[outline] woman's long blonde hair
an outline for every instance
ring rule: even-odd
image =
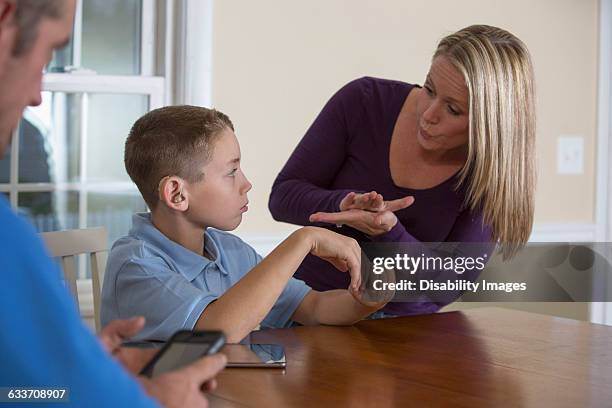
[[[469,136],[467,161],[460,173],[459,184],[466,187],[466,204],[471,210],[482,210],[484,222],[492,227],[492,240],[499,242],[504,258],[510,257],[528,241],[533,224],[535,179],[535,104],[534,75],[530,56],[525,44],[512,34],[500,28],[483,25],[473,25],[441,39],[433,58],[444,55],[463,75],[469,92]]]

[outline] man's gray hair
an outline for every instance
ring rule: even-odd
[[[13,55],[18,56],[28,51],[33,44],[38,34],[39,24],[43,18],[51,18],[58,19],[61,15],[65,0],[16,0],[16,14],[17,36],[13,50]]]

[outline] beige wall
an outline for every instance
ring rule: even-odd
[[[536,206],[536,223],[594,222],[594,213],[598,5],[596,0],[435,1],[415,0],[362,1],[348,0],[312,0],[308,1],[264,0],[254,2],[230,0],[221,0],[214,3],[213,84],[213,105],[230,115],[236,126],[243,153],[243,168],[254,184],[250,197],[251,207],[239,231],[243,233],[270,233],[288,231],[291,227],[273,221],[267,209],[267,198],[274,178],[305,131],[331,94],[348,81],[366,75],[423,83],[435,45],[442,36],[470,24],[485,23],[506,28],[522,39],[531,50],[535,66],[538,95],[538,132],[537,149],[539,179]],[[556,139],[561,133],[585,136],[585,174],[578,176],[556,175]]]

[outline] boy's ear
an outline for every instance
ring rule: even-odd
[[[175,176],[166,176],[160,181],[159,190],[159,199],[169,208],[179,211],[186,211],[188,208],[188,203],[187,196],[185,192],[185,182],[182,178]]]

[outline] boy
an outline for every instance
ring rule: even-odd
[[[305,325],[322,324],[353,324],[385,304],[368,304],[360,300],[360,249],[355,240],[321,228],[305,227],[293,233],[263,260],[253,249],[237,237],[225,232],[237,228],[248,207],[247,193],[252,187],[240,169],[240,150],[230,119],[221,112],[194,106],[170,106],[149,112],[135,123],[126,142],[125,155],[126,169],[151,210],[151,214],[135,214],[129,235],[117,241],[110,252],[102,293],[102,322],[140,314],[146,317],[146,326],[137,338],[165,340],[178,329],[216,329],[224,331],[229,342],[238,342],[261,323],[262,327],[287,327],[294,321]],[[304,282],[294,279],[292,275],[308,253],[329,261],[339,269],[351,273],[351,289],[319,292],[310,289]]]

